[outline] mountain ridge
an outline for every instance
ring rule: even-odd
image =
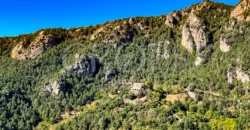
[[[134,35],[138,35],[133,33],[137,33],[136,31],[128,32],[130,27],[144,31],[143,33],[148,33],[147,29],[149,29],[147,24],[148,20],[150,17],[137,17],[138,20],[133,23],[134,18],[128,18],[123,20],[119,20],[101,25],[97,25],[96,27],[90,26],[83,30],[90,28],[96,28],[95,31],[91,30],[89,31],[93,31],[91,35],[89,36],[88,37],[89,34],[81,36],[81,37],[86,39],[95,40],[100,35],[104,34],[106,38],[102,41],[108,43],[115,44],[115,46],[120,42],[132,41]],[[170,25],[170,27],[180,20],[182,20],[183,21],[180,16],[186,17],[188,16],[190,12],[188,11],[192,10],[191,15],[193,10],[197,11],[202,10],[203,6],[204,8],[208,2],[203,2],[203,3],[192,6],[191,7],[176,13],[174,12],[169,14],[165,17],[161,16],[157,16],[159,20],[165,21],[165,25],[168,26]],[[63,30],[65,34],[64,33],[64,37],[78,38],[77,33],[81,32],[83,28],[74,29],[70,30],[60,29],[59,27],[59,30]],[[20,58],[16,58],[18,57],[16,51],[21,52],[25,49],[21,45],[26,43],[19,43],[18,48],[17,46],[15,50],[13,50],[12,54],[15,54],[16,59],[20,59]],[[104,33],[111,28],[109,27],[113,28],[113,34]],[[191,44],[187,46],[187,49],[191,47],[193,43],[187,42],[187,43]],[[195,18],[195,14],[189,17],[190,20]],[[26,59],[28,57],[36,57],[34,56],[29,56],[21,58],[22,59]],[[119,21],[123,22],[123,24],[119,23],[121,25],[116,25]],[[197,21],[194,25],[196,24],[196,25],[201,21]],[[187,34],[187,36],[186,40],[188,40],[189,34]],[[41,32],[42,31],[38,31],[34,34]],[[139,20],[141,19],[148,19],[146,20]],[[185,32],[183,32],[184,37],[185,36]],[[104,26],[99,28],[98,27],[98,26]],[[198,32],[195,32],[191,35],[195,35],[193,34]],[[116,36],[116,39],[112,38]],[[185,40],[185,37],[181,38]],[[130,24],[128,25],[123,25],[125,24]],[[197,40],[195,42],[197,45]],[[183,42],[182,44],[185,46]],[[193,49],[189,49],[190,51]],[[29,53],[30,55],[33,53]],[[204,36],[201,37],[205,38]],[[184,27],[183,30],[185,29]],[[35,36],[38,37],[40,36]]]
[[[185,9],[160,16],[150,17],[133,17],[84,28],[73,28],[68,30],[63,28],[43,29],[31,34],[14,37],[0,38],[0,104],[0,111],[0,129],[136,129],[220,129],[224,130],[249,129],[250,101],[249,91],[250,76],[250,52],[249,48],[250,32],[250,23],[247,19],[248,15],[248,0],[242,0],[238,5],[234,6],[208,1],[201,3],[195,4]]]

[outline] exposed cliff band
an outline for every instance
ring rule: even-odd
[[[56,38],[51,35],[44,35],[44,33],[42,30],[37,37],[28,45],[26,44],[28,43],[21,42],[16,45],[13,49],[11,55],[12,58],[20,60],[31,59],[32,59],[46,52],[46,50],[56,45],[57,43],[55,39]]]

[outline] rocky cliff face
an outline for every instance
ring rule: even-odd
[[[90,76],[94,75],[97,71],[98,63],[97,59],[93,57],[83,56],[85,55],[76,54],[74,58],[74,64],[67,67],[62,73],[62,75],[69,75],[75,73],[79,74],[81,76]],[[65,83],[64,83],[59,80],[53,80],[45,84],[44,89],[43,87],[42,92],[48,92],[52,94],[58,95],[61,92],[65,91],[66,87]]]
[[[44,33],[42,30],[37,37],[26,47],[25,46],[26,43],[21,42],[15,46],[13,50],[12,49],[11,57],[15,59],[22,60],[28,59],[31,58],[31,59],[36,57],[45,52],[46,52],[47,49],[52,47],[57,44],[54,37],[50,35],[44,35]]]
[[[193,52],[194,50],[194,41],[190,30],[188,26],[188,25],[185,24],[182,29],[182,42],[181,43],[188,51]]]
[[[208,38],[206,36],[206,28],[200,19],[196,16],[195,11],[196,10],[192,10],[190,14],[189,15],[187,22],[183,25],[182,32],[182,40],[181,44],[189,51],[191,52],[195,51],[199,52],[200,51],[207,46],[208,40]]]
[[[97,59],[93,57],[83,56],[79,54],[77,54],[75,55],[74,64],[67,67],[66,69],[66,73],[68,74],[72,74],[76,72],[77,73],[82,76],[87,76],[94,75],[96,73],[97,69]]]
[[[234,10],[232,11],[230,17],[232,18],[236,18],[238,22],[242,22],[243,20],[246,21],[250,21],[250,16],[245,15],[245,12],[246,14],[249,10],[250,12],[250,1],[248,0],[243,0],[239,3],[238,3]]]
[[[145,20],[143,20],[139,22],[136,24],[136,27],[140,29],[141,30],[145,30],[148,26],[148,22]]]
[[[167,15],[166,14],[165,26],[173,28],[179,26],[182,28],[181,45],[186,48],[190,52],[197,52],[198,55],[207,45],[210,42],[208,37],[206,34],[210,28],[211,27],[207,27],[203,20],[197,12],[202,13],[203,9],[211,8],[210,2],[204,2],[191,8],[184,10],[180,11],[176,11]],[[124,42],[128,42],[132,41],[134,37],[140,31],[141,36],[148,36],[152,30],[149,29],[153,28],[149,25],[151,21],[143,18],[139,19],[134,18],[130,18],[119,22],[109,23],[102,25],[95,28],[94,34],[86,35],[86,39],[92,41],[97,39],[104,43],[110,44],[116,47]],[[41,33],[28,45],[22,42],[21,42],[15,46],[11,54],[14,59],[24,60],[25,59],[34,58],[45,52],[49,48],[57,44],[55,38],[51,35],[46,35],[45,36],[43,32],[39,32]],[[232,18],[237,18],[238,20],[242,20],[245,12],[249,10],[250,4],[249,0],[242,0],[235,8],[232,12],[230,16]],[[221,36],[220,43],[220,48],[222,52],[227,52],[232,48],[227,44],[227,40]],[[228,11],[224,9],[218,8],[218,13],[224,13]],[[158,49],[157,56],[161,53],[161,49]],[[137,32],[136,34],[132,34],[135,29]],[[187,19],[185,23],[183,23],[185,20],[187,16]],[[80,32],[79,28],[76,32]],[[196,59],[199,61],[199,58]]]
[[[169,27],[174,27],[174,25],[178,24],[181,19],[182,15],[180,12],[176,12],[166,15],[166,18],[165,25]]]
[[[101,41],[107,44],[110,44],[116,46],[121,42],[123,42],[130,41],[133,37],[132,33],[131,33],[127,30],[126,23],[122,24],[124,25],[119,25],[112,27],[114,26],[110,25],[109,24],[96,30],[90,37],[91,42],[92,41],[95,40],[99,38],[101,38]],[[140,22],[135,26],[138,26],[138,28],[143,29],[146,27],[144,21]],[[112,31],[107,31],[110,30]]]

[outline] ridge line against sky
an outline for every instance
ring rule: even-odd
[[[30,0],[0,0],[0,37],[7,36],[16,36],[22,34],[26,34],[34,32],[44,28],[53,28],[57,27],[68,28],[86,26],[92,25],[101,24],[107,21],[112,21],[116,19],[121,19],[130,17],[141,16],[157,16],[169,13],[174,10],[178,10],[183,9],[190,6],[191,4],[195,4],[204,0],[176,0],[172,1],[168,0],[154,0],[153,2],[150,0],[128,0],[124,1],[110,0],[38,0],[34,1]],[[237,4],[240,0],[212,0],[215,2],[219,2],[227,4],[233,5]]]

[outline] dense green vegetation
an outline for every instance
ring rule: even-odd
[[[165,16],[153,17],[139,17],[133,18],[135,24],[143,20],[147,26],[146,30],[141,30],[128,23],[129,19],[118,20],[93,27],[65,29],[44,29],[46,35],[53,35],[61,43],[49,49],[46,53],[35,58],[22,61],[11,59],[10,54],[14,46],[21,40],[28,44],[37,37],[40,31],[35,33],[16,37],[8,37],[0,38],[0,129],[47,129],[51,126],[55,129],[129,129],[198,129],[206,130],[213,129],[233,130],[238,129],[249,129],[250,108],[248,90],[248,84],[244,84],[236,79],[229,85],[227,77],[228,68],[241,67],[245,73],[250,74],[249,60],[250,48],[249,40],[250,32],[247,28],[250,26],[250,22],[244,22],[233,27],[231,31],[225,30],[224,26],[228,24],[229,16],[232,6],[209,2],[209,9],[205,9],[197,14],[206,25],[210,43],[201,53],[204,61],[201,66],[193,65],[198,54],[192,54],[180,45],[181,35],[181,26],[186,20],[185,16],[177,26],[172,28],[164,26]],[[73,63],[75,54],[81,54],[95,57],[100,61],[98,73],[91,76],[81,76],[76,73],[66,76],[61,73],[68,65]],[[113,28],[119,25],[124,25],[123,28],[130,37],[119,41],[117,46],[103,42],[107,35],[113,34]],[[66,85],[66,89],[58,95],[43,93],[44,85],[51,80],[60,80]],[[166,95],[187,93],[187,90],[195,93],[195,99],[190,97],[185,102],[179,101],[170,102],[166,100]],[[146,94],[136,95],[130,92],[131,86],[120,83],[142,83],[146,90]],[[222,35],[228,39],[233,49],[226,53],[221,52],[219,48],[219,40]],[[109,26],[107,31],[94,40],[88,38],[99,28]],[[147,101],[134,104],[128,103],[123,99],[139,99],[147,96]],[[60,115],[71,111],[81,112],[77,116],[66,119]],[[105,81],[105,73],[110,70],[115,73],[110,82]],[[227,9],[225,13],[217,12],[216,8]],[[243,33],[239,30],[243,27]],[[192,7],[186,9],[190,11]],[[237,62],[239,58],[242,62]]]

